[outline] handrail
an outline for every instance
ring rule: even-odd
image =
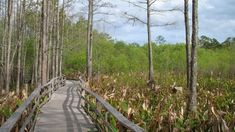
[[[37,115],[38,111],[38,107],[40,107],[47,102],[50,98],[53,92],[54,91],[58,88],[65,85],[65,78],[64,76],[60,76],[52,79],[46,84],[35,89],[32,93],[24,102],[11,116],[0,128],[0,132],[23,131],[27,130],[32,131],[32,129],[35,123],[36,119],[33,115]]]
[[[118,111],[107,102],[100,96],[97,94],[93,92],[88,88],[86,88],[84,80],[83,81],[81,77],[79,77],[79,83],[78,83],[80,86],[80,97],[86,102],[84,103],[89,103],[87,99],[86,100],[86,95],[89,95],[96,99],[96,105],[101,105],[101,106],[107,110],[107,112],[114,116],[118,122],[123,128],[121,128],[121,131],[126,131],[127,129],[136,132],[144,132],[145,130],[137,125],[130,121],[125,117]],[[86,94],[84,95],[81,94],[85,91]],[[105,123],[107,124],[107,117],[105,117],[106,119]],[[82,105],[81,102],[82,101],[78,101],[81,103],[78,105]],[[97,108],[96,111],[99,111]],[[107,129],[104,131],[108,131]],[[95,106],[97,107],[99,106]]]

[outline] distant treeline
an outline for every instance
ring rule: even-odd
[[[93,59],[93,74],[103,73],[108,74],[119,72],[143,72],[148,71],[148,55],[147,44],[142,45],[135,43],[130,44],[122,41],[114,41],[108,34],[100,33],[94,29],[94,36]],[[235,49],[235,38],[230,37],[226,39],[223,43],[218,42],[216,39],[205,36],[200,36],[199,61],[199,72],[201,73],[221,75],[231,77],[235,75]],[[64,50],[64,74],[70,74],[79,71],[85,71],[86,65],[86,21],[82,18],[80,18],[79,22],[75,23],[68,22],[66,27],[67,31],[66,42]],[[160,44],[159,41],[153,42],[153,53],[154,69],[158,72],[186,72],[185,47],[184,43],[174,44],[170,44],[165,42],[164,38],[160,37]]]

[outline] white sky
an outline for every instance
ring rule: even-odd
[[[218,39],[220,41],[224,41],[228,37],[235,37],[235,0],[199,0],[199,31],[200,35],[204,35]],[[130,43],[135,42],[140,43],[144,43],[147,41],[146,32],[146,26],[139,23],[127,23],[127,20],[122,13],[127,12],[140,18],[144,19],[146,18],[146,14],[144,10],[134,7],[127,3],[120,0],[104,0],[113,3],[117,7],[112,9],[102,9],[103,12],[109,12],[115,14],[112,16],[95,16],[96,19],[102,18],[113,24],[108,25],[103,22],[99,22],[94,26],[100,31],[105,32],[111,35],[114,39],[118,40],[122,40]],[[163,13],[152,16],[152,24],[161,24],[167,22],[175,22],[176,24],[171,26],[165,27],[152,27],[152,40],[155,40],[156,36],[160,35],[164,36],[167,41],[171,43],[184,42],[184,17],[182,12],[173,12],[169,13]],[[162,0],[154,5],[154,8],[159,9],[170,9],[174,7],[178,7],[183,9],[183,4],[184,0]],[[78,4],[75,6],[75,10],[80,11],[80,7]],[[146,1],[144,0],[131,0],[134,1]]]

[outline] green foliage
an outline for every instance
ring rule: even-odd
[[[23,100],[17,99],[16,102],[16,107],[20,107],[23,103]]]
[[[228,37],[222,44],[225,46],[223,47],[232,48],[234,49],[235,47],[235,37]]]
[[[128,102],[126,101],[122,101],[124,102],[119,102],[119,105],[122,110],[127,113],[128,111]]]
[[[203,35],[203,37],[202,35],[199,42],[200,44],[203,48],[210,49],[220,48],[223,46],[214,38],[210,38],[206,36]]]
[[[0,115],[5,117],[8,118],[12,115],[13,111],[11,107],[9,106],[4,106],[4,107],[0,109]]]
[[[160,35],[156,37],[156,43],[159,44],[165,44],[166,42],[165,38],[162,36]]]
[[[148,44],[140,45],[135,43],[133,44],[128,44],[122,41],[113,41],[108,34],[100,33],[94,29],[93,34],[94,32],[93,49],[93,74],[104,73],[108,74],[122,72],[126,73],[131,72],[146,72],[148,69]],[[203,35],[200,40],[203,48],[199,48],[199,72],[205,73],[205,75],[217,74],[223,76],[231,78],[235,76],[235,57],[234,48],[231,48],[233,44],[233,38],[228,38],[224,43],[220,44],[216,39],[212,39]],[[66,25],[66,32],[70,33],[65,35],[66,39],[64,49],[64,57],[63,61],[64,67],[64,72],[67,76],[75,72],[79,71],[83,72],[86,68],[86,21],[81,17],[77,23],[67,22]],[[167,44],[157,45],[153,42],[153,58],[154,68],[157,73],[162,73],[170,71],[181,73],[186,73],[185,44]]]

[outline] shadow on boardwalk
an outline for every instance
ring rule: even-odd
[[[37,122],[35,128],[35,132],[79,132],[94,131],[96,130],[95,126],[91,121],[89,117],[86,114],[82,108],[81,110],[79,106],[78,108],[78,103],[79,97],[76,91],[76,85],[71,82],[72,81],[66,81],[66,86],[58,89],[52,96],[51,100],[45,105],[41,108],[41,111],[38,117]]]

